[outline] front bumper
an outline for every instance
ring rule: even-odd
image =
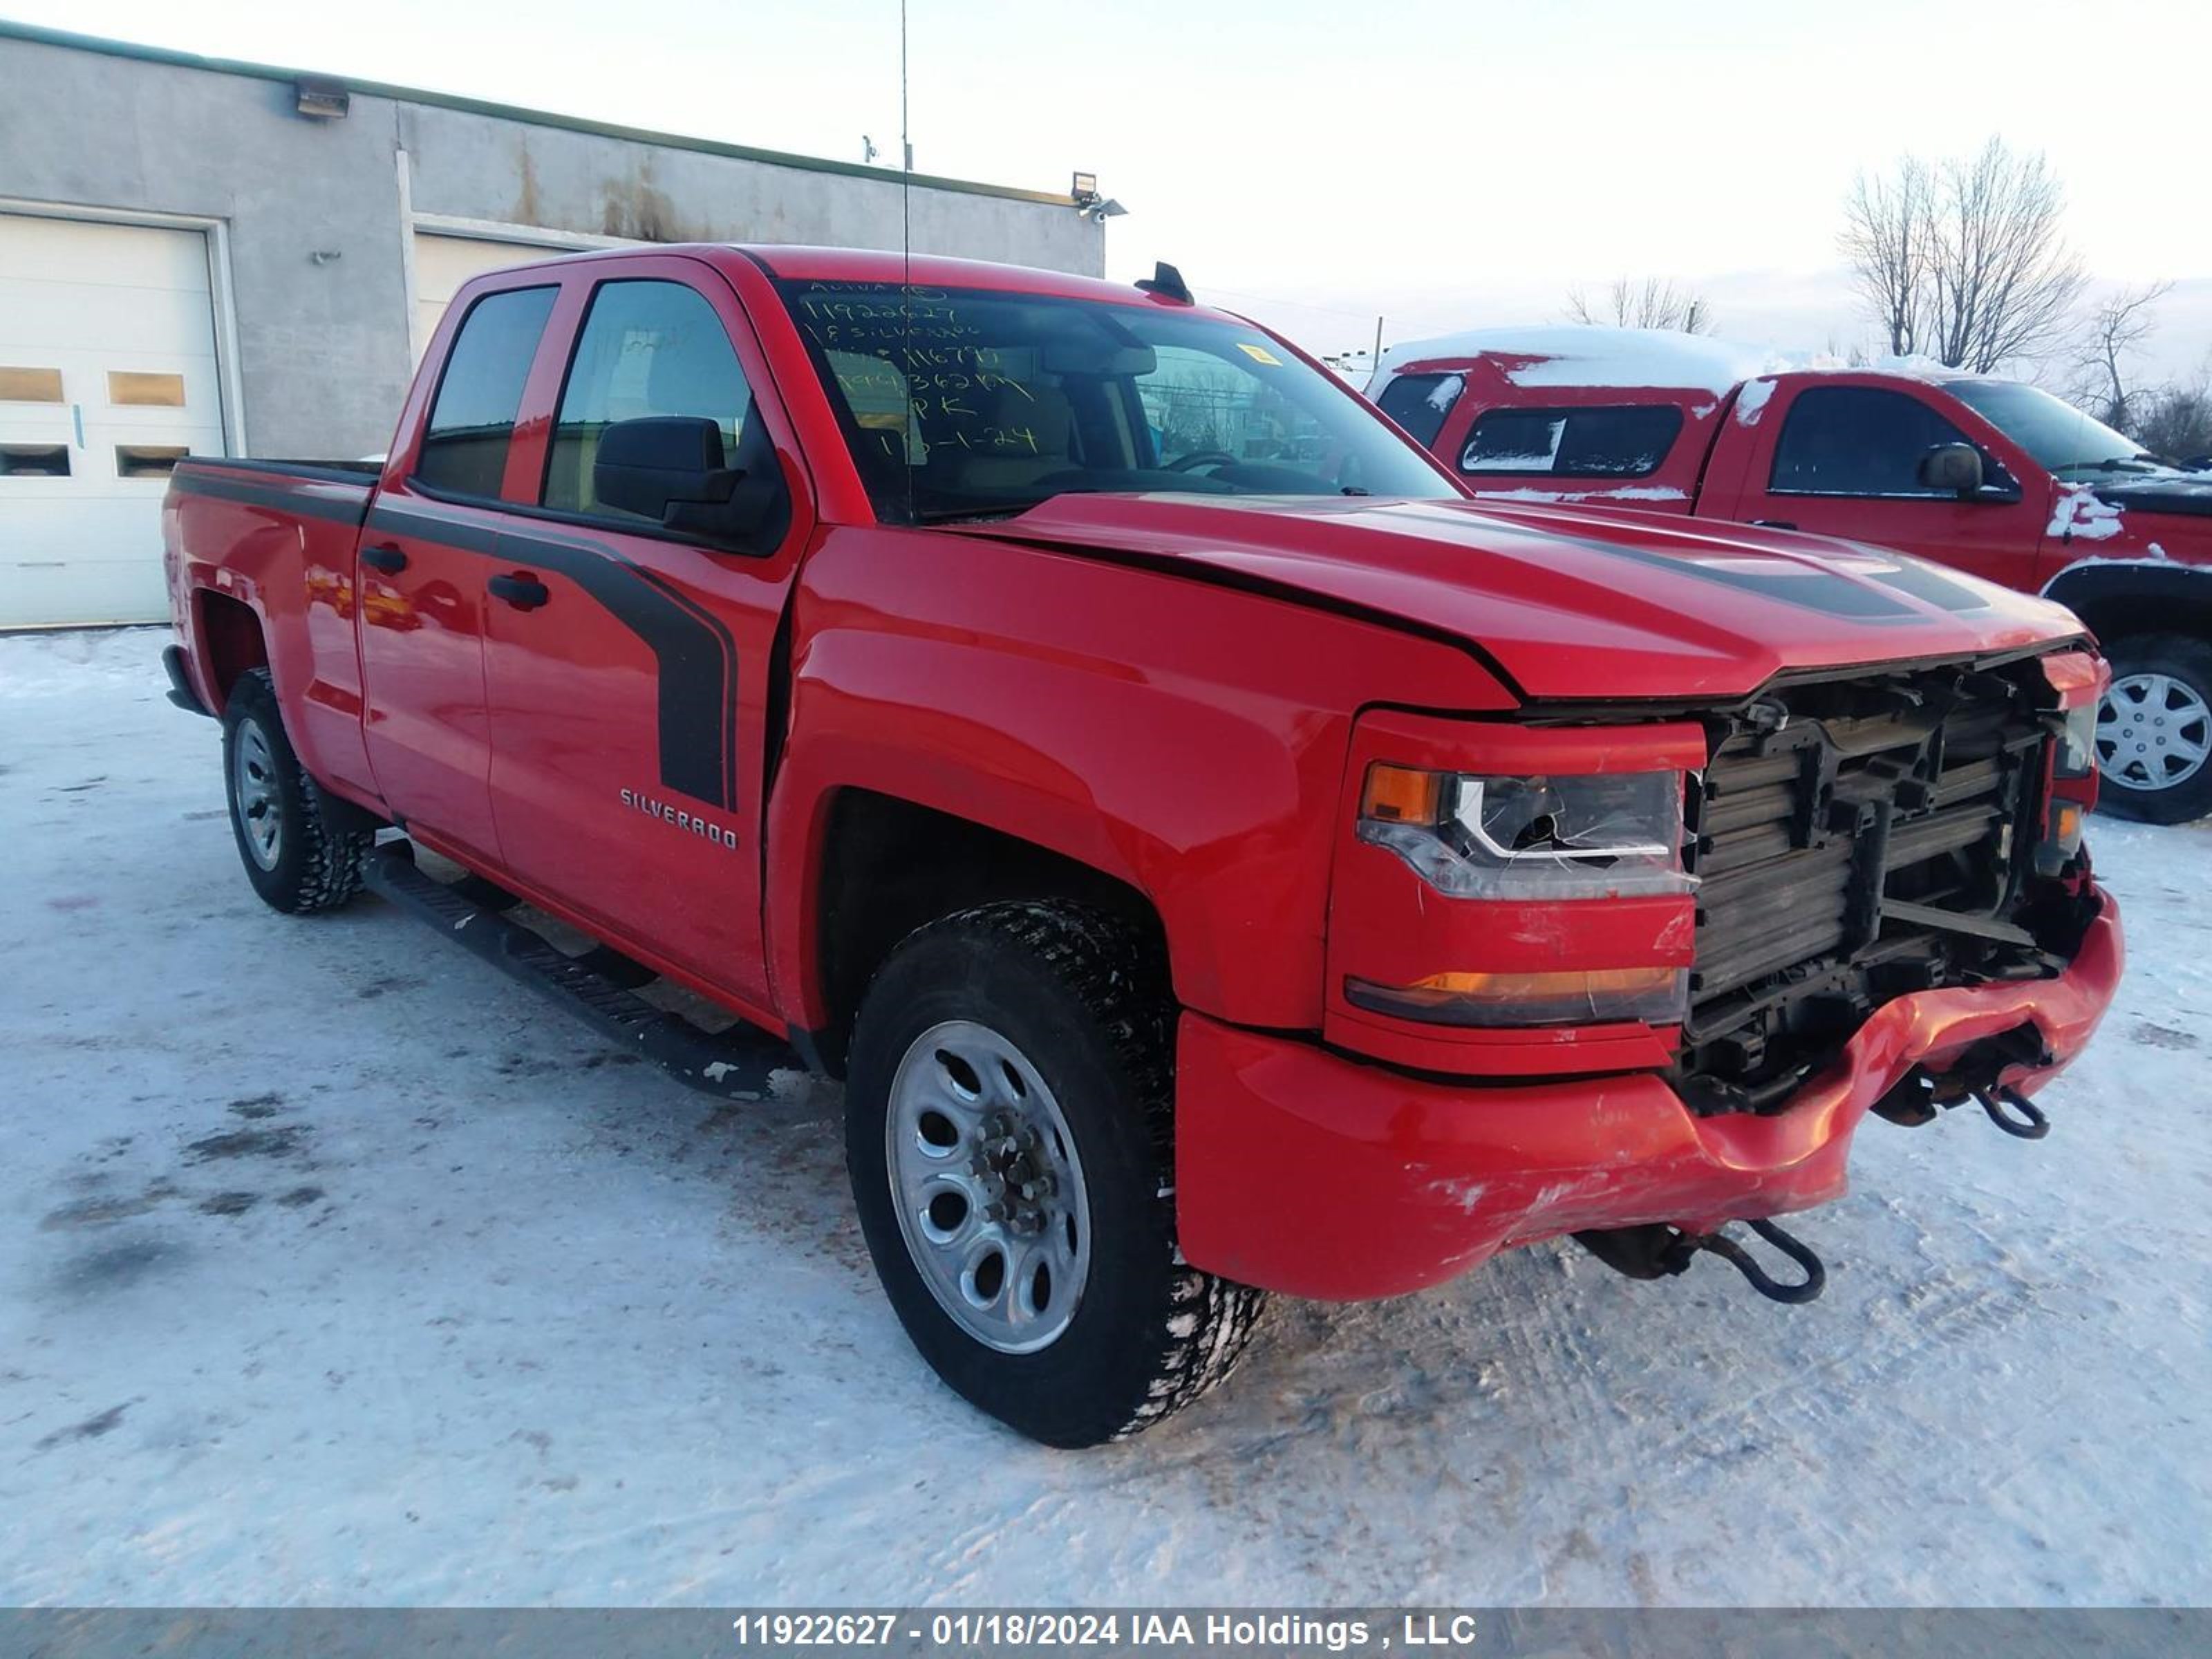
[[[2101,908],[2067,972],[2053,980],[1917,993],[1883,1005],[1853,1036],[1837,1061],[1772,1115],[1696,1117],[1657,1073],[1479,1088],[1422,1081],[1299,1042],[1253,1033],[1186,1012],[1178,1036],[1176,1188],[1181,1248],[1192,1264],[1249,1285],[1323,1299],[1359,1299],[1406,1293],[1446,1279],[1507,1247],[1580,1231],[1668,1222],[1690,1231],[1816,1206],[1844,1193],[1850,1141],[1864,1115],[1917,1064],[1938,1071],[1968,1047],[2032,1021],[2054,1058],[2049,1066],[2014,1067],[2001,1079],[2031,1095],[2084,1047],[2115,994],[2124,957],[2117,904],[2099,888]]]

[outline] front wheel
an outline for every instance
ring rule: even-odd
[[[856,1025],[847,1099],[847,1157],[863,1232],[889,1298],[914,1344],[950,1386],[981,1409],[1046,1444],[1080,1448],[1142,1431],[1227,1376],[1250,1335],[1263,1296],[1183,1264],[1176,1247],[1170,1139],[1175,1011],[1157,947],[1130,924],[1074,904],[1011,902],[973,909],[916,931],[897,948],[870,988]]]
[[[2095,749],[2101,775],[2098,810],[2113,816],[2157,823],[2187,823],[2212,813],[2212,643],[2187,636],[2146,635],[2120,638],[2107,648],[2113,681],[2099,714]]]

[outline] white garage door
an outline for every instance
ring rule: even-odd
[[[202,233],[0,214],[0,626],[165,620],[168,613],[161,572],[159,507],[169,470],[182,454],[224,453],[207,243]]]
[[[491,270],[556,256],[561,250],[503,241],[417,231],[414,237],[416,318],[412,345],[419,361],[453,295],[471,278]]]

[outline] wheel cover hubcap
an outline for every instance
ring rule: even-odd
[[[282,850],[283,805],[276,782],[276,764],[265,734],[254,720],[241,720],[235,733],[233,780],[234,806],[247,850],[261,869],[272,870],[277,863]]]
[[[2197,775],[2212,754],[2212,710],[2197,690],[2185,681],[2164,674],[2142,673],[2115,679],[2099,712],[2096,744],[2100,768],[2107,777],[2127,787],[2154,791],[2175,787]]]
[[[999,1032],[971,1021],[935,1025],[915,1038],[894,1075],[886,1120],[887,1167],[893,1205],[909,1255],[938,1304],[969,1334],[1000,1352],[1028,1353],[1046,1347],[1065,1333],[1084,1292],[1091,1257],[1091,1215],[1073,1135],[1053,1093],[1025,1056]]]

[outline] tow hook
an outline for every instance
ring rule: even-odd
[[[2004,1072],[2017,1066],[2047,1068],[2054,1063],[2054,1054],[2032,1023],[2025,1023],[1981,1042],[1953,1061],[1940,1075],[1916,1065],[1871,1109],[1876,1115],[1906,1127],[1918,1127],[1934,1121],[1942,1111],[1975,1100],[2000,1131],[2028,1141],[2045,1138],[2051,1128],[2048,1117],[2016,1087],[1999,1080]]]
[[[2047,1116],[2028,1098],[2009,1085],[1999,1085],[1976,1092],[1976,1097],[1992,1122],[2005,1133],[2024,1139],[2040,1139],[2049,1133],[2051,1126]]]
[[[1736,1267],[1755,1291],[1771,1300],[1784,1304],[1805,1304],[1816,1299],[1825,1289],[1826,1275],[1824,1263],[1808,1246],[1768,1219],[1753,1219],[1747,1224],[1753,1231],[1796,1262],[1803,1270],[1804,1279],[1796,1283],[1782,1283],[1771,1277],[1741,1246],[1722,1233],[1686,1237],[1683,1242],[1693,1250],[1703,1250],[1717,1255]]]
[[[1797,1282],[1778,1282],[1738,1243],[1720,1231],[1695,1235],[1661,1223],[1577,1232],[1573,1238],[1607,1265],[1631,1278],[1650,1279],[1674,1276],[1686,1271],[1700,1251],[1715,1255],[1735,1267],[1758,1293],[1781,1304],[1803,1304],[1819,1297],[1826,1285],[1825,1266],[1812,1249],[1769,1219],[1754,1219],[1747,1223],[1753,1231],[1796,1262],[1805,1275]]]

